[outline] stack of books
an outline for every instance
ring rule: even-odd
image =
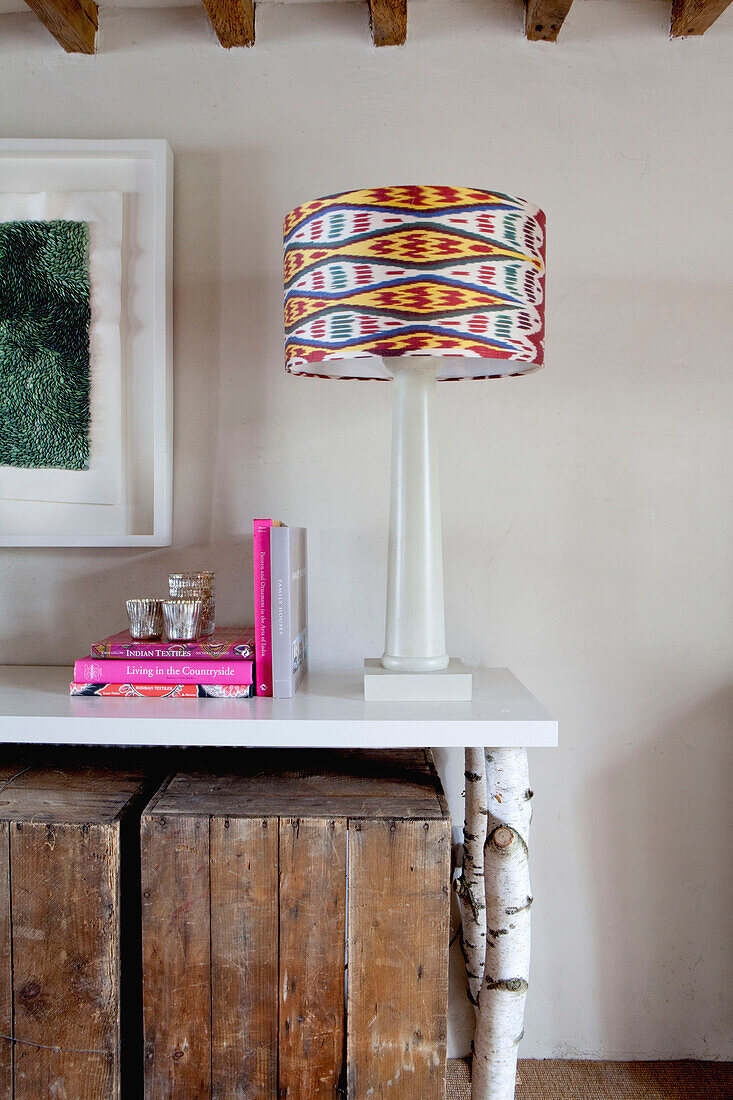
[[[256,695],[289,698],[293,696],[307,669],[308,649],[307,622],[307,545],[305,528],[288,526],[270,519],[256,519],[253,524],[254,546],[254,582]]]
[[[156,641],[134,641],[126,630],[92,645],[89,657],[76,661],[69,693],[74,696],[89,695],[123,697],[138,696],[155,698],[176,697],[244,698],[254,695],[254,673],[255,635],[254,628],[220,628],[211,635],[188,642]]]

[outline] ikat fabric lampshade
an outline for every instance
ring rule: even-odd
[[[286,369],[291,373],[331,378],[390,379],[382,358],[412,356],[445,357],[437,379],[490,378],[527,373],[543,365],[544,336],[545,216],[537,206],[499,192],[439,186],[399,186],[346,192],[309,202],[290,212],[284,223]]]

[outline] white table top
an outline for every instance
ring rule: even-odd
[[[70,668],[41,666],[0,666],[0,742],[126,745],[166,745],[290,747],[401,747],[422,746],[553,747],[557,745],[557,723],[508,669],[473,669],[473,701],[461,703],[365,703],[361,671],[310,671],[293,699],[169,699],[70,697],[67,691],[73,674]]]

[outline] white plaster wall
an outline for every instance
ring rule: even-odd
[[[731,682],[731,293],[733,145],[730,122],[733,8],[701,39],[669,43],[667,4],[614,0],[576,3],[557,47],[524,41],[520,3],[469,1],[459,4],[413,2],[407,48],[372,50],[361,4],[261,5],[255,49],[224,53],[215,43],[200,9],[102,12],[98,57],[65,56],[30,13],[0,19],[0,134],[10,137],[167,137],[175,152],[175,547],[160,551],[6,550],[0,552],[0,659],[10,662],[70,663],[94,637],[120,625],[123,597],[157,587],[171,566],[216,568],[219,576],[219,619],[231,623],[252,617],[250,517],[270,513],[311,528],[312,660],[347,666],[381,650],[388,455],[388,387],[293,379],[282,371],[280,223],[283,213],[302,200],[342,189],[394,182],[440,182],[499,187],[541,203],[548,217],[548,369],[529,378],[443,387],[440,397],[449,646],[472,663],[509,664],[561,720],[562,747],[533,755],[534,962],[523,1053],[528,1056],[731,1057]],[[461,758],[458,750],[441,756],[455,817],[460,820]]]

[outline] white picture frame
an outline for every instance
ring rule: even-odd
[[[173,373],[172,368],[172,215],[173,157],[167,141],[155,139],[124,140],[0,139],[0,194],[114,192],[123,195],[120,332],[122,373],[122,487],[118,503],[83,503],[41,499],[19,500],[9,496],[0,500],[0,546],[102,547],[107,546],[148,547],[172,544]]]

